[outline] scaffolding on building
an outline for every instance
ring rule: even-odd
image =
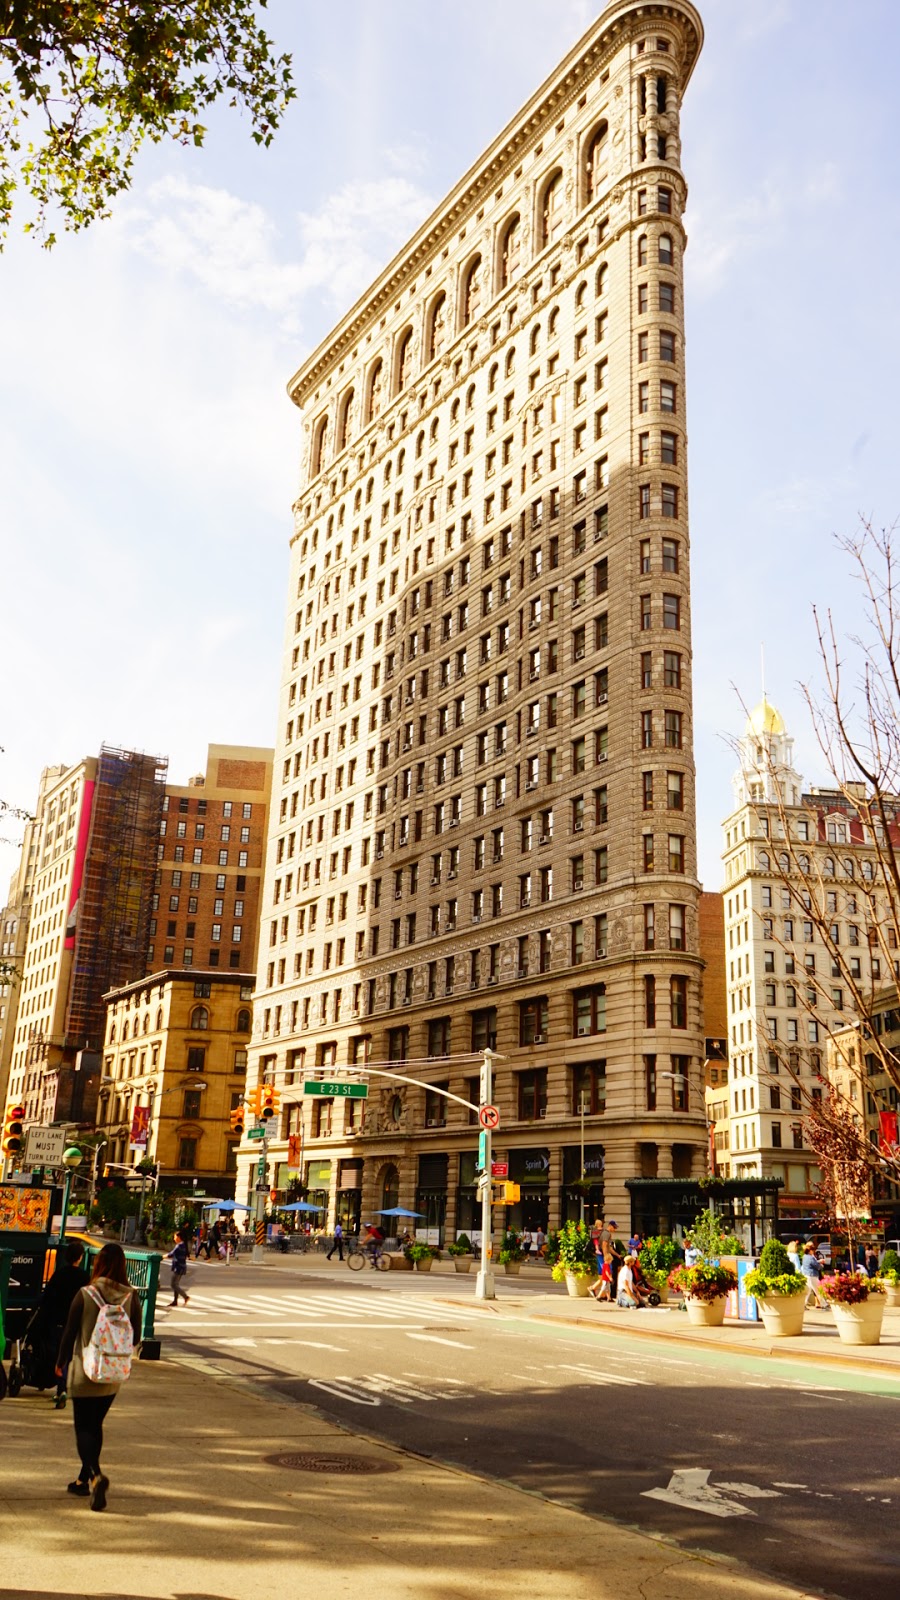
[[[100,754],[82,887],[78,902],[73,966],[66,1020],[66,1044],[70,1049],[99,1048],[103,1038],[105,1014],[103,995],[111,989],[145,975],[160,831],[167,776],[167,759],[103,746]]]

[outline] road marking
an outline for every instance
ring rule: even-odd
[[[643,1496],[719,1517],[756,1516],[754,1511],[733,1499],[727,1499],[720,1493],[720,1487],[709,1485],[710,1471],[705,1469],[680,1469],[672,1472],[668,1486],[641,1492]],[[741,1484],[722,1485],[733,1494],[763,1498],[778,1497],[778,1490],[759,1490],[755,1485]]]
[[[257,1348],[257,1340],[250,1338],[216,1338],[212,1342],[219,1345],[232,1347],[253,1348]]]
[[[309,1386],[329,1393],[341,1399],[348,1400],[359,1405],[378,1406],[382,1403],[380,1397],[363,1391],[348,1379],[339,1379],[325,1380],[313,1379],[309,1380]]]
[[[601,1385],[612,1384],[619,1384],[635,1386],[647,1386],[648,1380],[610,1372],[601,1372],[586,1365],[561,1363],[556,1365],[560,1371],[571,1371],[593,1383]]]
[[[417,1341],[434,1343],[453,1348],[473,1351],[473,1346],[458,1341],[424,1333],[414,1332],[407,1332],[407,1337]]]
[[[796,1483],[776,1480],[773,1485],[776,1489],[781,1488],[786,1489],[803,1490],[807,1489],[807,1485],[800,1483]]]

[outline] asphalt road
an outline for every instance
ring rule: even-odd
[[[161,1314],[158,1327],[167,1355],[202,1361],[311,1405],[351,1427],[617,1522],[664,1534],[686,1546],[733,1557],[753,1569],[848,1600],[895,1600],[900,1593],[900,1484],[897,1443],[900,1420],[900,1381],[873,1374],[778,1360],[713,1351],[629,1335],[627,1313],[605,1312],[597,1330],[546,1326],[527,1320],[528,1280],[501,1284],[494,1308],[475,1304],[473,1277],[352,1274],[336,1262],[331,1266],[197,1267],[189,1307]],[[602,1532],[594,1549],[602,1563]]]

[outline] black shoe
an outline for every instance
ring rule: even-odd
[[[82,1497],[87,1497],[91,1492],[91,1488],[89,1483],[81,1479],[77,1479],[67,1485],[67,1492],[73,1496]]]
[[[106,1509],[106,1492],[109,1486],[109,1479],[101,1473],[91,1480],[89,1491],[90,1495],[90,1510],[99,1512]]]

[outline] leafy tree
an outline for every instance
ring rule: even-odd
[[[268,146],[293,94],[290,55],[277,55],[257,16],[268,0],[30,0],[0,0],[0,248],[9,227],[17,189],[26,192],[34,212],[24,224],[49,246],[56,242],[47,215],[58,207],[67,230],[76,231],[109,214],[114,197],[130,186],[135,157],[144,139],[202,145],[206,130],[199,118],[220,97],[250,113],[253,140]]]

